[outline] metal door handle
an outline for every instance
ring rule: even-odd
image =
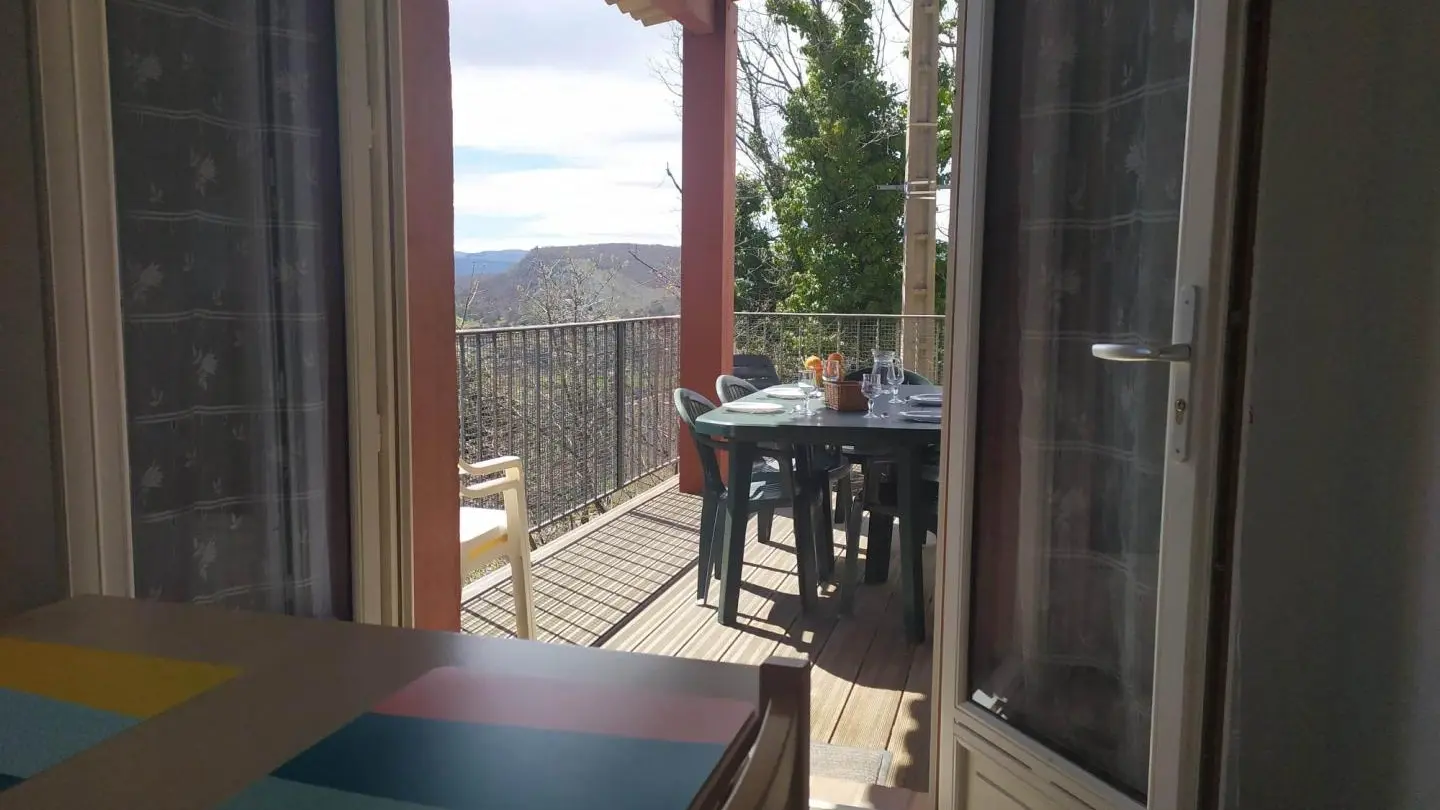
[[[1171,363],[1188,362],[1191,358],[1191,347],[1189,343],[1176,344],[1154,347],[1130,344],[1102,344],[1093,344],[1092,351],[1093,356],[1099,359],[1117,362],[1162,362]]]

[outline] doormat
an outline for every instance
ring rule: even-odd
[[[884,775],[889,771],[892,759],[889,750],[856,748],[812,742],[810,752],[811,775],[864,784],[880,784]]]

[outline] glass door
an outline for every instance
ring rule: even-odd
[[[1213,483],[1213,437],[1218,434],[1225,287],[1227,138],[1234,121],[1224,87],[1236,77],[1232,2],[1183,0],[972,0],[965,5],[962,102],[955,232],[956,352],[955,388],[972,393],[951,416],[967,424],[947,479],[965,491],[947,513],[962,538],[951,581],[958,627],[948,638],[958,735],[973,734],[971,752],[998,749],[1030,766],[1033,779],[1066,808],[1080,795],[1088,807],[1184,807],[1193,784],[1207,611],[1209,513],[1203,508]]]
[[[1091,349],[1095,343],[1169,344],[1172,329],[1193,15],[1190,0],[1105,3],[1045,2],[997,3],[995,11],[980,312],[971,648],[968,672],[975,702],[1130,796],[1143,800],[1147,788],[1159,560],[1170,372],[1164,364],[1098,362]]]
[[[333,0],[224,2],[109,0],[105,3],[123,366],[133,592],[138,597],[303,615],[349,618],[352,613],[345,274],[342,237],[336,19]]]

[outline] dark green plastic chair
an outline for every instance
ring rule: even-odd
[[[708,595],[710,580],[721,575],[721,554],[728,534],[723,516],[728,515],[728,490],[721,472],[717,451],[725,449],[725,442],[699,433],[695,428],[696,420],[716,407],[714,403],[692,390],[681,388],[674,391],[674,403],[678,414],[695,445],[701,466],[703,479],[701,523],[698,548],[697,583],[697,601],[704,602]],[[782,476],[778,467],[758,465],[753,471],[749,494],[747,521],[750,514],[757,515],[757,534],[762,543],[769,543],[775,508],[793,504],[794,492],[791,483],[793,476]],[[802,556],[801,564],[805,564],[804,551],[809,544],[797,540],[797,549]],[[738,589],[738,583],[723,582],[721,587]]]

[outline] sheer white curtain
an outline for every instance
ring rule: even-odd
[[[1161,502],[1169,370],[1159,365],[1101,363],[1089,353],[1093,342],[1168,342],[1171,329],[1192,17],[1190,0],[1025,0],[996,3],[982,277],[973,648],[970,653],[972,694],[1005,719],[1131,795],[1143,796],[1147,780]]]
[[[134,574],[137,596],[306,615],[349,617],[350,597],[343,267],[341,251],[336,54],[333,0],[108,0],[107,7],[132,501]]]

